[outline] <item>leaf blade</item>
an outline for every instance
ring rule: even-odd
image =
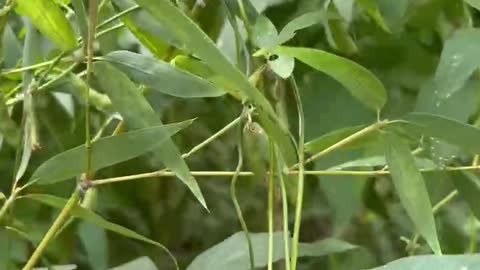
[[[432,208],[427,189],[422,176],[420,172],[417,168],[413,157],[407,144],[401,141],[399,137],[393,134],[388,133],[384,134],[385,152],[385,157],[390,170],[395,188],[402,204],[415,226],[417,231],[424,237],[431,248],[437,254],[441,254],[441,250],[437,234]]]

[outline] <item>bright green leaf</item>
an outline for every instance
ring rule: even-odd
[[[471,125],[465,124],[452,119],[446,118],[441,116],[423,113],[412,113],[403,118],[406,120],[414,124],[409,127],[415,130],[419,130],[423,135],[441,139],[453,145],[456,145],[471,153],[480,154],[480,144],[478,140],[480,136],[480,129]]]
[[[77,41],[72,28],[69,22],[60,8],[53,0],[37,0],[33,1],[29,0],[15,0],[17,11],[21,14],[29,17],[34,25],[45,35],[48,37],[60,47],[64,50],[69,50],[77,47]]]
[[[187,98],[210,97],[222,96],[225,92],[207,81],[194,75],[175,68],[168,63],[155,59],[151,57],[127,51],[115,51],[101,58],[101,59],[111,63],[126,74],[131,80],[155,90],[174,96]]]
[[[454,93],[458,91],[465,83],[472,74],[480,65],[480,30],[472,28],[470,29],[462,29],[457,31],[445,42],[433,82],[435,88],[434,92],[440,99],[440,100],[449,98]]]
[[[344,19],[347,23],[350,23],[352,19],[353,12],[355,1],[356,0],[333,0],[333,2],[339,13]]]
[[[160,145],[164,146],[166,141],[173,135],[182,129],[190,125],[192,120],[176,124],[162,125],[133,131],[117,136],[104,137],[92,143],[92,170],[96,170],[124,161],[128,160],[145,153]],[[40,184],[49,184],[64,180],[81,174],[85,170],[86,156],[85,144],[68,150],[53,157],[41,165],[33,174],[30,181],[36,181]]]
[[[314,11],[306,13],[290,21],[280,32],[278,36],[277,45],[283,44],[294,37],[297,31],[311,26],[323,22],[327,16],[331,16],[326,14],[323,10],[317,10],[319,11]],[[336,17],[335,15],[331,18]]]
[[[117,224],[110,222],[106,220],[92,211],[88,209],[84,208],[79,205],[74,205],[71,214],[76,217],[91,223],[97,226],[116,233],[129,238],[137,240],[157,246],[163,250],[171,257],[175,264],[177,269],[178,269],[177,263],[175,258],[166,247],[159,243],[139,234],[132,230],[126,228]],[[65,199],[45,194],[29,194],[21,197],[33,200],[47,205],[55,208],[62,209],[68,201]]]
[[[368,107],[374,110],[379,110],[386,104],[386,91],[382,83],[378,80],[376,76],[368,70],[354,62],[348,59],[320,50],[308,48],[294,47],[288,47],[280,46],[273,50],[273,53],[283,54],[294,57],[308,65],[316,69],[325,73],[338,81],[349,90],[352,95]]]
[[[413,256],[400,259],[389,263],[383,266],[369,270],[432,270],[436,269],[447,270],[472,270],[480,268],[480,256],[475,254],[473,255],[449,255],[437,256],[433,255]]]
[[[94,66],[95,76],[101,89],[109,96],[115,109],[121,114],[127,125],[132,129],[138,129],[163,124],[140,91],[128,77],[120,71],[111,65],[105,62],[96,62]],[[202,205],[206,208],[206,204],[197,182],[191,174],[187,165],[182,158],[179,150],[172,140],[168,138],[161,146],[153,150],[153,158],[155,162],[161,162],[170,169],[185,183]]]
[[[272,60],[268,60],[268,64],[271,70],[275,72],[278,76],[285,79],[289,77],[292,73],[294,69],[295,63],[295,61],[293,57],[287,56],[280,54],[279,54],[277,58]]]
[[[478,0],[463,0],[467,3],[474,8],[478,10],[480,10],[480,1]]]
[[[245,270],[250,269],[248,251],[246,239],[243,232],[238,232],[216,245],[205,251],[194,259],[192,263],[187,268],[187,270]],[[356,248],[355,246],[337,239],[325,239],[320,241],[311,243],[299,243],[299,257],[317,257],[335,253],[344,252]],[[255,257],[255,266],[260,268],[267,266],[268,240],[268,233],[250,233]],[[284,258],[284,240],[282,231],[274,233],[274,248],[273,261],[277,261]]]
[[[402,204],[413,223],[417,231],[424,237],[431,248],[437,254],[441,254],[441,250],[437,235],[434,217],[432,211],[432,207],[424,180],[420,172],[416,166],[414,159],[407,144],[403,142],[401,138],[391,133],[384,134],[385,153],[385,157],[390,170],[395,188]]]

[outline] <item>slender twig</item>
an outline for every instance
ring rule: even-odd
[[[280,160],[281,159],[277,158],[277,167],[276,167],[280,184],[282,201],[283,229],[284,251],[285,270],[290,270],[290,239],[288,221],[288,201],[285,182],[284,173],[281,168]],[[275,148],[276,155],[279,156],[278,149]]]
[[[245,235],[247,242],[249,254],[250,270],[255,270],[254,256],[253,247],[248,228],[242,213],[242,211],[237,199],[236,194],[236,182],[240,173],[243,164],[242,141],[242,137],[239,133],[238,154],[238,163],[235,171],[232,177],[230,188],[230,192],[231,198],[233,203],[240,223]],[[241,133],[241,128],[239,132]]]
[[[268,264],[267,270],[273,270],[273,260],[274,242],[273,238],[274,228],[273,224],[274,202],[274,186],[276,161],[274,145],[273,141],[269,139],[269,164],[268,187],[268,209],[267,213],[268,219],[268,261],[267,266]]]
[[[295,219],[293,235],[292,244],[291,270],[296,270],[297,268],[298,249],[299,237],[302,214],[303,197],[304,183],[304,115],[302,103],[299,90],[293,76],[294,75],[290,76],[290,81],[294,94],[297,105],[299,135],[298,146],[298,181],[296,203]]]
[[[347,137],[318,153],[305,160],[305,164],[309,163],[332,152],[333,151],[346,145],[360,138],[385,126],[392,122],[386,121],[379,121]],[[299,164],[295,164],[290,168],[293,169],[298,168]]]
[[[106,25],[132,12],[140,9],[140,6],[136,5],[133,6],[122,11],[109,18],[102,22],[103,23],[98,24],[97,29],[101,28]]]
[[[95,186],[119,182],[141,179],[145,178],[166,177],[176,176],[174,172],[164,170],[144,173],[124,176],[100,179],[95,180],[92,184]],[[304,171],[304,175],[321,176],[372,176],[389,175],[390,171],[386,170],[366,171],[345,171],[323,170],[313,170],[311,171]],[[232,176],[236,173],[233,171],[192,171],[192,176],[205,177],[225,177]],[[446,171],[463,171],[480,170],[480,166],[462,166],[460,167],[448,167],[441,169],[420,169],[421,172]],[[254,172],[248,171],[242,171],[237,175],[240,177],[255,176]],[[288,175],[296,175],[300,172],[294,170],[288,172]]]
[[[54,60],[51,60],[43,62],[36,64],[18,68],[14,69],[7,70],[1,73],[0,72],[0,76],[3,76],[10,75],[36,69],[48,66],[55,62],[56,60],[57,59],[52,59]]]
[[[125,25],[124,23],[120,23],[118,24],[113,26],[98,32],[95,37],[98,38],[106,34],[124,27]]]
[[[51,240],[52,240],[56,233],[67,219],[70,213],[80,199],[80,193],[79,189],[76,189],[62,210],[57,218],[47,232],[38,246],[25,265],[21,270],[29,270],[33,269],[48,245]]]

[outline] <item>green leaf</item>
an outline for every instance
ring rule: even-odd
[[[138,129],[156,125],[162,125],[161,121],[145,98],[139,90],[129,79],[126,75],[111,65],[105,62],[96,62],[94,66],[95,76],[100,87],[110,98],[114,107],[122,116],[128,127],[132,129]],[[187,165],[182,158],[179,150],[172,140],[168,138],[161,146],[153,150],[153,158],[155,162],[160,162],[173,171],[188,187],[203,206],[207,209],[206,204],[197,182],[191,174]]]
[[[312,154],[318,153],[324,150],[342,140],[354,134],[367,127],[366,125],[361,125],[359,126],[348,127],[336,130],[335,130],[310,141],[305,144],[305,152]],[[372,143],[376,142],[380,133],[377,131],[376,131],[364,136],[341,147],[340,149],[352,149],[364,147]]]
[[[2,93],[0,93],[0,133],[3,137],[10,145],[14,146],[18,145],[20,133],[20,131],[17,126],[15,122],[9,116],[7,108],[3,101],[4,97]]]
[[[409,127],[413,130],[420,130],[423,134],[423,135],[441,139],[451,144],[459,146],[464,150],[474,154],[480,154],[480,144],[478,140],[480,133],[480,129],[471,125],[465,124],[452,119],[436,115],[421,113],[412,113],[407,115],[404,119],[414,124]]]
[[[104,137],[92,143],[92,170],[96,170],[124,161],[128,160],[145,153],[160,145],[164,146],[166,141],[177,132],[191,124],[192,120],[175,124],[163,125],[132,131],[121,135],[115,136]],[[29,181],[36,181],[40,184],[49,184],[61,181],[81,174],[85,170],[86,156],[85,144],[72,149],[68,150],[53,157],[41,165],[33,174]]]
[[[174,32],[176,39],[182,42],[187,50],[193,53],[201,59],[217,74],[222,76],[226,79],[227,85],[225,89],[228,93],[243,101],[250,102],[255,108],[262,126],[280,148],[285,161],[288,165],[292,165],[296,163],[296,152],[288,131],[284,125],[279,121],[272,107],[264,96],[256,88],[251,85],[246,77],[231,63],[226,58],[209,37],[189,18],[179,10],[168,0],[136,0],[137,3],[151,14],[166,28]]]
[[[83,41],[87,41],[88,39],[88,16],[86,10],[85,5],[83,0],[72,0],[72,5],[75,12],[75,19],[79,29]]]
[[[116,233],[129,238],[137,240],[157,246],[163,250],[171,257],[175,264],[177,269],[179,269],[175,258],[166,247],[159,243],[139,234],[134,231],[114,223],[109,222],[89,209],[84,208],[79,205],[74,205],[71,212],[71,215],[91,223],[99,227]],[[62,209],[66,205],[67,200],[55,196],[44,194],[28,194],[19,198],[25,198],[33,200],[47,205],[55,208]]]
[[[434,91],[436,93],[440,100],[449,98],[462,87],[475,70],[480,66],[480,30],[472,28],[473,29],[464,29],[456,31],[445,43],[440,57],[440,61],[436,70],[433,83],[436,88]]]
[[[170,44],[176,47],[181,47],[179,43],[168,30],[162,27],[149,13],[144,10],[137,10],[122,17],[122,20],[135,37],[153,54],[158,58],[163,58]],[[112,3],[115,9],[120,12],[130,8],[136,5],[133,0],[113,0]]]
[[[146,257],[141,257],[124,264],[121,265],[110,269],[111,270],[140,270],[138,269],[145,270],[158,270],[156,266],[152,261],[151,259],[145,256]]]
[[[38,267],[32,269],[34,270],[74,270],[78,269],[77,266],[78,265],[70,264],[68,265],[55,265],[48,267]]]
[[[356,0],[333,0],[333,2],[339,13],[344,19],[347,23],[350,23],[352,19],[353,12],[355,1]]]
[[[345,55],[352,55],[357,53],[358,49],[355,43],[348,30],[348,23],[340,18],[335,18],[331,19],[327,19],[324,21],[324,25],[326,32],[327,41],[328,41],[331,47]],[[338,12],[333,5],[327,5],[326,10],[335,14]]]
[[[267,17],[263,16],[259,16],[256,21],[253,30],[253,36],[252,38],[254,43],[260,48],[269,48],[273,47],[277,45],[278,35],[277,30],[274,25]]]
[[[480,268],[480,256],[475,254],[473,255],[447,255],[439,256],[431,255],[413,256],[400,259],[389,263],[383,266],[375,268],[369,270],[431,270],[435,269],[448,270],[471,270]]]
[[[376,24],[386,32],[389,33],[391,32],[383,17],[381,13],[378,5],[377,0],[359,0],[358,2],[360,6],[364,9]]]
[[[77,47],[77,40],[69,22],[58,5],[52,0],[37,0],[33,1],[29,0],[16,0],[16,10],[21,14],[29,17],[34,25],[45,35],[48,37],[60,47],[64,50],[69,50]]]
[[[86,252],[87,256],[91,269],[96,270],[103,270],[108,268],[108,246],[107,235],[104,229],[100,228],[89,223],[81,222],[77,228],[78,232],[77,233]],[[96,188],[91,190],[97,190]]]
[[[459,192],[461,196],[467,203],[472,212],[478,220],[480,217],[480,206],[478,202],[478,199],[480,195],[480,180],[477,175],[471,172],[465,171],[460,172],[451,172],[453,182],[456,188]]]
[[[437,235],[434,217],[432,212],[432,208],[426,186],[422,176],[416,165],[413,157],[407,144],[403,142],[400,138],[392,133],[384,133],[385,153],[385,157],[390,170],[395,188],[402,204],[413,223],[417,231],[424,237],[431,248],[437,254],[441,254],[441,250]]]
[[[282,54],[296,58],[302,62],[316,69],[325,73],[338,81],[349,90],[352,95],[368,107],[374,110],[379,110],[386,104],[386,91],[383,85],[373,73],[354,62],[348,59],[320,50],[308,48],[279,46],[272,51],[274,53]]]
[[[246,239],[243,232],[238,232],[220,243],[210,248],[197,256],[187,268],[187,270],[222,270],[226,269],[231,270],[246,270],[250,269],[248,252]],[[355,246],[337,239],[325,239],[320,241],[311,243],[299,243],[299,257],[317,257],[335,253],[344,252],[356,248]],[[268,233],[250,233],[255,257],[255,266],[260,268],[267,266],[268,240]],[[277,261],[284,258],[284,240],[282,232],[275,232],[273,236],[274,238],[274,248],[273,261]]]
[[[478,10],[480,10],[480,0],[464,0],[465,2],[474,8]]]
[[[101,59],[111,63],[127,75],[132,80],[155,90],[174,96],[188,98],[211,97],[222,96],[225,92],[207,81],[190,73],[185,72],[176,68],[165,62],[155,59],[151,57],[126,51],[115,51],[101,58]]]
[[[293,57],[283,55],[279,54],[277,58],[272,60],[268,59],[268,64],[271,70],[275,72],[280,77],[285,79],[289,77],[292,73],[294,69],[295,63],[295,61]]]
[[[314,11],[303,14],[301,16],[297,17],[285,25],[283,29],[280,32],[278,36],[277,45],[283,44],[293,38],[298,30],[304,29],[316,24],[323,22],[327,16],[332,17],[326,14],[323,10],[317,10],[319,11]],[[336,17],[335,15],[331,18]]]

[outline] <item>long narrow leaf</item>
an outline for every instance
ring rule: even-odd
[[[135,157],[145,153],[163,144],[170,139],[170,137],[182,129],[190,125],[192,120],[175,124],[163,125],[137,130],[117,136],[104,137],[92,143],[92,170],[97,170]],[[49,184],[64,180],[81,174],[85,169],[86,155],[85,144],[68,150],[53,157],[41,165],[34,173],[29,181],[36,181],[40,184]]]
[[[129,128],[134,129],[138,129],[156,125],[162,125],[161,121],[145,98],[139,90],[127,76],[110,64],[105,62],[96,62],[94,66],[96,80],[98,81],[100,87],[110,98],[114,107],[122,116]],[[202,205],[206,208],[206,204],[197,182],[191,174],[187,165],[181,157],[180,151],[171,139],[167,139],[163,145],[153,150],[153,157],[155,162],[161,162],[170,169],[185,183]]]
[[[437,254],[441,254],[440,244],[439,243],[431,204],[425,183],[421,174],[416,165],[413,157],[407,144],[402,141],[399,137],[391,133],[384,134],[385,152],[385,157],[390,170],[395,188],[402,204],[413,223],[417,231],[424,237],[431,248]]]

